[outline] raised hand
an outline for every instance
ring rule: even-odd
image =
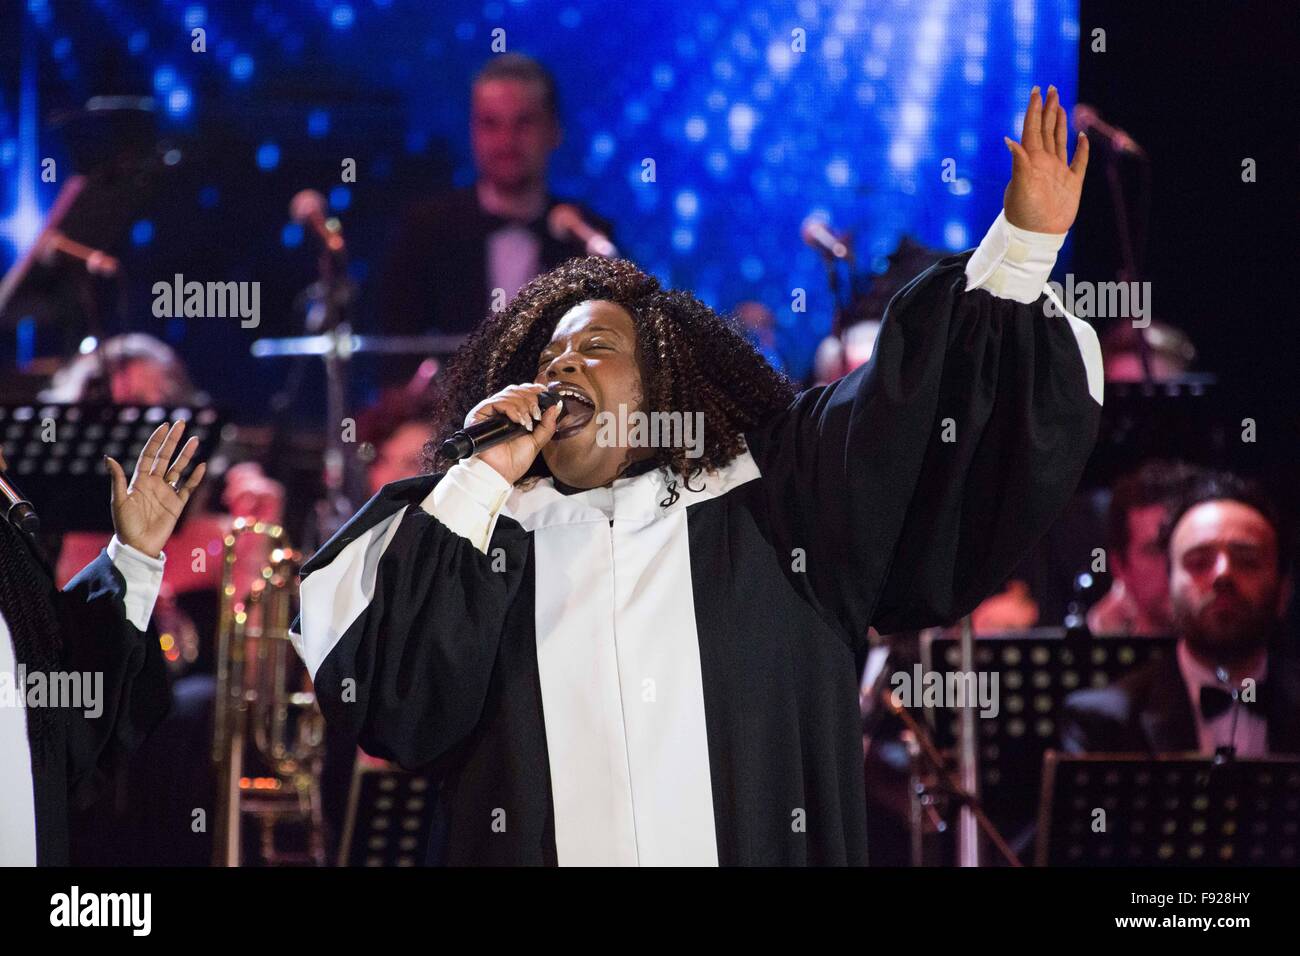
[[[111,504],[115,531],[121,541],[152,557],[159,556],[172,532],[184,506],[206,472],[206,463],[200,463],[183,485],[178,482],[198,446],[198,438],[190,438],[174,461],[172,456],[184,431],[184,421],[179,421],[170,426],[165,421],[152,433],[138,459],[129,487],[122,467],[113,458],[105,458],[112,482]]]
[[[1073,163],[1068,162],[1067,151],[1068,118],[1059,101],[1059,94],[1054,86],[1049,86],[1046,104],[1041,101],[1039,87],[1034,86],[1025,114],[1020,144],[1003,137],[1013,157],[1012,176],[1004,195],[1004,209],[1007,221],[1013,225],[1030,231],[1061,234],[1068,231],[1077,214],[1089,152],[1088,139],[1081,131],[1077,138]]]

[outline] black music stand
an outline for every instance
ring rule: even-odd
[[[1045,757],[1036,864],[1040,866],[1296,866],[1300,859],[1300,758],[1237,759],[1223,762],[1201,755],[1169,755],[1161,756],[1102,754],[1068,755],[1049,750]],[[1105,831],[1094,830],[1097,808],[1105,810]]]
[[[1239,446],[1240,415],[1234,415],[1212,375],[1199,373],[1159,382],[1108,382],[1097,443],[1080,480],[1080,489],[1111,487],[1116,480],[1150,458],[1182,459],[1206,466],[1223,467],[1231,461],[1234,443]]]
[[[112,532],[113,526],[108,502],[109,478],[101,456],[109,455],[120,463],[129,479],[136,461],[150,434],[164,421],[186,421],[185,440],[197,436],[200,444],[183,478],[201,461],[205,460],[216,445],[222,423],[219,414],[209,407],[82,404],[27,403],[0,405],[0,445],[9,464],[8,474],[27,493],[41,518],[42,533],[60,533],[73,531]]]
[[[1043,753],[1058,745],[1060,719],[1065,698],[1076,690],[1104,687],[1148,660],[1156,651],[1172,649],[1173,639],[1120,637],[1100,638],[1068,634],[1064,628],[1038,628],[977,638],[974,645],[974,670],[998,673],[998,714],[989,717],[977,716],[976,724],[979,736],[977,794],[996,826],[1010,835],[1032,823],[1039,795]],[[960,643],[957,638],[925,636],[920,644],[922,670],[935,672],[944,680],[949,672],[960,672]],[[924,711],[937,746],[948,749],[957,745],[960,710],[955,708],[928,708]]]
[[[343,832],[340,844],[338,866],[411,867],[424,865],[438,799],[438,785],[431,774],[407,771],[395,767],[370,765],[358,759],[355,766]]]

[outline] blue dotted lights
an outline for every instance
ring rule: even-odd
[[[337,4],[332,9],[330,15],[330,22],[333,27],[338,30],[346,30],[351,28],[355,21],[355,12],[352,6],[348,4]]]
[[[267,141],[258,147],[255,158],[258,168],[267,171],[274,170],[280,163],[280,148],[275,142]]]
[[[239,82],[246,82],[252,77],[254,70],[254,59],[248,54],[242,53],[234,56],[231,60],[229,69],[231,78]]]

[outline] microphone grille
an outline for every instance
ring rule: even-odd
[[[571,238],[575,231],[575,226],[580,220],[577,210],[571,204],[561,203],[553,207],[547,215],[548,230],[553,238],[559,241],[565,241]]]
[[[301,223],[317,215],[323,215],[326,207],[324,198],[320,192],[312,189],[304,189],[293,196],[289,208],[291,221]]]

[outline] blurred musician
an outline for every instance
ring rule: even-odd
[[[472,186],[441,195],[410,210],[391,249],[380,283],[379,311],[382,330],[391,334],[466,333],[474,329],[491,308],[502,308],[528,280],[570,258],[587,254],[582,241],[556,239],[548,229],[548,212],[563,201],[549,194],[547,166],[562,137],[555,81],[542,65],[521,54],[503,54],[489,61],[473,81],[470,135],[477,180]],[[409,377],[415,363],[392,361],[385,372],[389,382]],[[584,220],[606,235],[610,235],[610,224],[578,205]]]
[[[1075,692],[1067,700],[1062,742],[1067,750],[1109,752],[1212,752],[1231,745],[1239,757],[1300,752],[1300,682],[1293,653],[1286,653],[1279,623],[1290,592],[1285,539],[1275,507],[1256,486],[1229,473],[1200,476],[1170,509],[1160,539],[1168,554],[1173,628],[1179,639],[1174,654],[1158,657],[1107,688]],[[1240,692],[1240,701],[1233,703],[1233,690]]]
[[[1141,382],[1146,380],[1141,353],[1144,345],[1148,352],[1152,381],[1167,381],[1177,379],[1189,372],[1196,358],[1196,350],[1189,337],[1177,327],[1154,320],[1144,329],[1135,328],[1131,321],[1117,321],[1110,326],[1101,337],[1106,380],[1113,382]]]
[[[180,358],[172,348],[153,336],[142,333],[128,333],[104,340],[96,350],[76,356],[65,363],[52,377],[50,387],[38,394],[41,402],[74,403],[100,399],[117,404],[208,404],[208,396],[194,387]]]
[[[1195,471],[1184,463],[1153,460],[1116,482],[1107,513],[1108,556],[1112,582],[1108,592],[1087,612],[1088,629],[1095,635],[1159,636],[1172,633],[1171,610],[1169,604],[1169,575],[1168,556],[1160,540],[1160,530],[1168,515],[1169,501],[1195,476]]]
[[[374,447],[374,455],[366,467],[366,478],[369,494],[375,494],[387,483],[420,474],[423,469],[423,447],[433,436],[432,416],[434,407],[431,395],[414,394],[407,389],[389,389],[375,404],[357,416],[358,438]]]

